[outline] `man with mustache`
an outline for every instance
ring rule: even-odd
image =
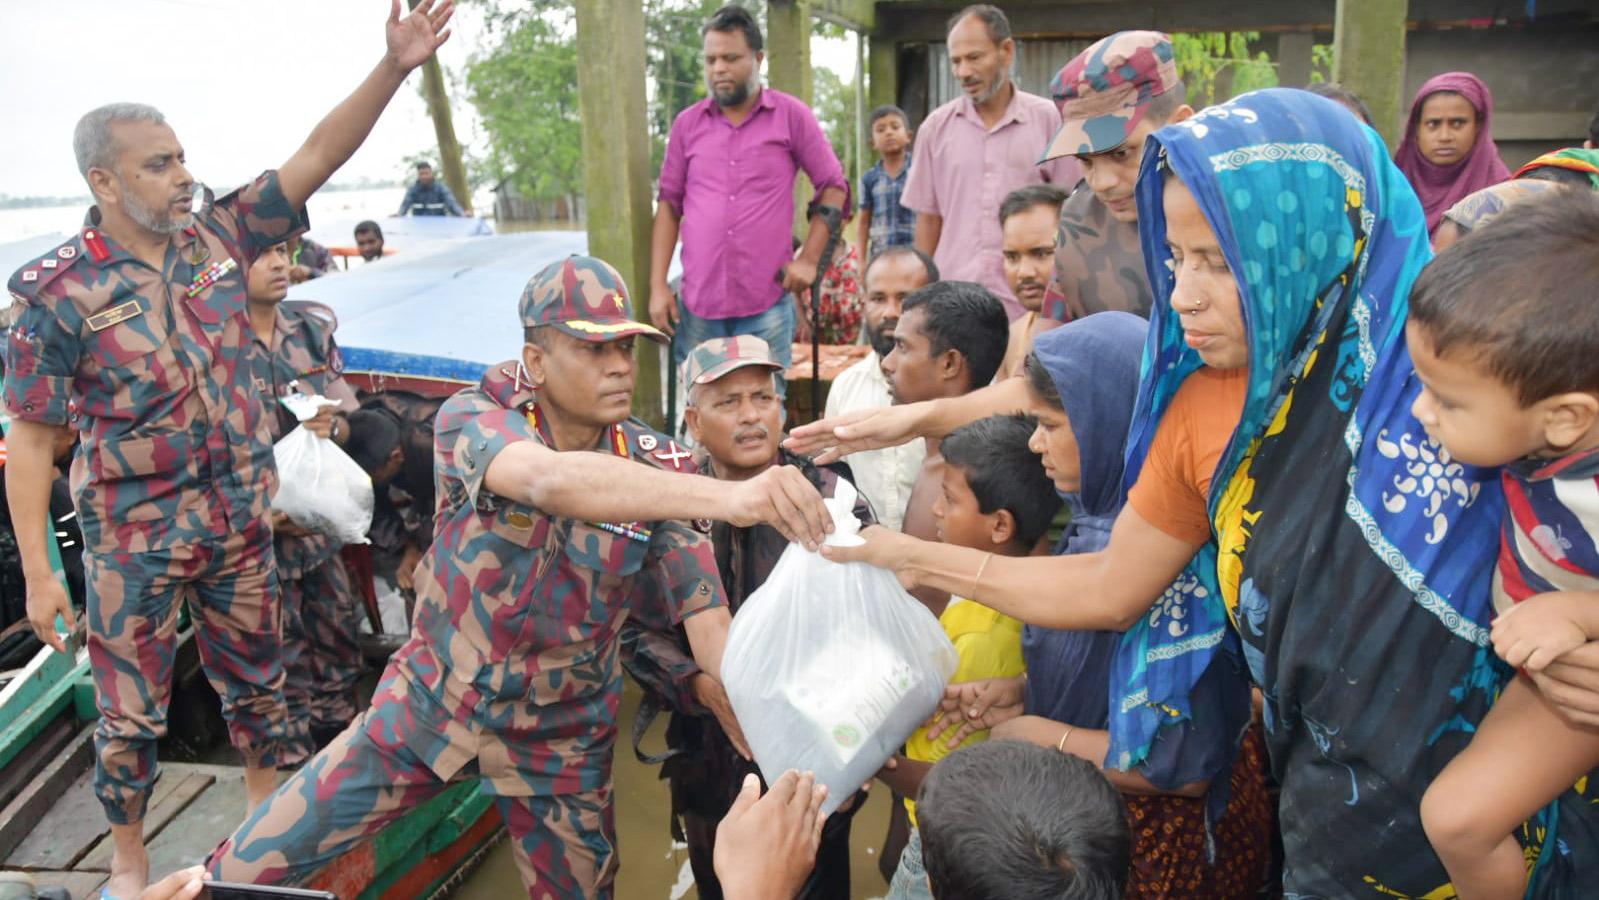
[[[1009,77],[1016,49],[1007,17],[999,8],[985,4],[966,7],[950,20],[946,41],[951,67],[963,94],[930,113],[920,126],[916,152],[903,193],[901,204],[917,213],[915,247],[933,256],[946,279],[978,282],[1001,299],[1011,320],[1026,312],[1011,292],[1000,263],[1001,239],[998,215],[1002,198],[1023,185],[1045,182],[1066,186],[1076,182],[1080,174],[1075,160],[1061,159],[1039,163],[1039,153],[1059,127],[1060,115],[1050,100],[1021,91]]]
[[[930,256],[908,245],[888,246],[872,259],[865,274],[864,324],[872,352],[840,374],[830,387],[824,413],[829,418],[853,412],[890,406],[894,401],[881,365],[894,348],[894,333],[905,298],[916,290],[939,280],[939,268]],[[909,497],[921,469],[924,451],[919,441],[899,446],[857,453],[850,458],[855,484],[879,516],[880,524],[899,531]]]
[[[760,28],[745,8],[729,4],[713,14],[702,29],[707,97],[679,113],[672,125],[659,179],[659,194],[651,244],[650,317],[654,325],[673,338],[673,364],[679,366],[692,348],[711,338],[751,334],[766,340],[780,364],[790,363],[792,341],[808,338],[808,294],[830,232],[837,235],[848,212],[848,183],[842,167],[810,108],[794,97],[761,85],[760,75],[764,44]],[[809,211],[809,233],[797,253],[793,250],[794,182],[797,171],[805,171],[817,191]],[[670,262],[680,235],[682,239],[680,297],[667,284]]]
[[[701,899],[718,900],[724,895],[712,867],[717,825],[738,796],[746,774],[758,773],[721,682],[699,669],[690,654],[687,634],[679,627],[675,636],[630,621],[622,630],[623,663],[649,695],[640,713],[646,724],[660,705],[673,710],[663,771],[672,788],[674,831],[679,823]],[[696,464],[701,474],[723,481],[745,481],[777,466],[795,466],[825,496],[832,496],[840,478],[850,478],[848,466],[816,467],[809,459],[781,449],[783,405],[775,385],[783,370],[764,340],[748,335],[704,341],[690,352],[681,374],[689,396],[684,420],[698,447]],[[762,524],[741,527],[720,521],[711,525],[711,537],[722,586],[735,617],[742,603],[765,582],[789,542],[778,530]],[[831,815],[825,826],[815,868],[799,896],[818,900],[849,896],[849,835],[852,806]],[[863,522],[874,523],[871,507],[862,495],[853,511]]]
[[[386,53],[358,88],[322,120],[288,161],[221,199],[199,198],[177,136],[157,109],[118,102],[89,111],[77,124],[73,141],[77,164],[97,203],[77,236],[18,270],[8,285],[20,313],[9,332],[3,400],[12,418],[6,469],[9,502],[25,573],[29,619],[40,639],[63,653],[69,646],[55,628],[58,614],[73,633],[72,605],[50,566],[46,543],[52,447],[74,404],[81,440],[70,477],[85,542],[87,636],[97,704],[95,793],[110,823],[113,851],[107,896],[135,898],[149,880],[142,825],[156,772],[156,741],[165,731],[179,607],[189,605],[204,668],[221,698],[231,740],[244,757],[247,804],[253,808],[272,790],[284,722],[278,593],[268,508],[276,474],[260,392],[265,376],[246,311],[246,271],[267,250],[306,229],[304,202],[360,147],[396,90],[447,39],[452,0],[424,0],[404,19],[393,0],[386,28]]]
[[[1050,86],[1064,122],[1043,156],[1049,159],[1075,157],[1082,165],[1083,181],[1062,206],[1055,259],[1055,281],[1064,299],[1064,308],[1045,309],[1044,315],[1063,321],[1106,310],[1121,310],[1148,317],[1152,300],[1137,227],[1137,209],[1133,198],[1147,136],[1163,126],[1188,119],[1195,112],[1183,102],[1186,89],[1178,78],[1170,38],[1159,31],[1127,31],[1103,38],[1063,67]]]
[[[1027,311],[1024,316],[1012,322],[1005,357],[996,376],[999,381],[1022,373],[1024,360],[1036,336],[1064,323],[1066,315],[1061,308],[1061,297],[1054,285],[1054,264],[1061,205],[1066,199],[1067,193],[1056,185],[1041,184],[1024,187],[1012,192],[1001,205],[999,216],[1002,230],[1004,271],[1015,296]],[[1052,308],[1051,314],[1043,311],[1046,305]]]

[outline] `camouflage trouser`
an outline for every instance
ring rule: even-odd
[[[271,536],[264,520],[215,541],[164,550],[135,553],[85,553],[88,646],[100,718],[95,737],[97,757],[95,791],[113,825],[142,822],[156,767],[156,740],[165,733],[180,604],[188,604],[202,665],[221,700],[231,740],[249,765],[274,766],[284,724],[279,609]]]
[[[336,555],[297,578],[280,578],[282,600],[284,692],[288,718],[279,765],[299,765],[313,753],[312,729],[338,731],[356,717],[356,690],[363,664],[357,637],[361,610],[342,559]]]
[[[302,884],[324,867],[449,786],[411,749],[409,709],[403,694],[386,678],[371,706],[360,718],[284,783],[211,856],[208,865],[214,879],[263,884]],[[552,796],[495,798],[512,837],[514,856],[529,897],[535,900],[609,900],[618,865],[610,785],[598,790]],[[459,772],[457,779],[476,776],[475,763]]]

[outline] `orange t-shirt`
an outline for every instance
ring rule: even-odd
[[[1144,519],[1165,533],[1191,544],[1202,545],[1211,538],[1211,524],[1207,511],[1209,490],[1214,470],[1242,414],[1248,387],[1248,369],[1218,370],[1206,366],[1199,369],[1185,379],[1162,418],[1138,478],[1129,492],[1129,502]]]

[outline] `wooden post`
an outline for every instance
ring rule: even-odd
[[[812,105],[812,76],[810,46],[812,27],[810,4],[807,0],[768,0],[766,47],[768,82],[771,87],[795,97],[808,106]],[[808,178],[802,170],[795,179],[795,203],[794,234],[802,238],[809,231],[806,210],[815,191]]]
[[[1402,128],[1407,0],[1336,0],[1333,79],[1361,97],[1371,110],[1375,125],[1392,150],[1404,133]]]
[[[868,101],[872,108],[887,104],[898,105],[898,71],[897,46],[892,38],[871,34],[868,38],[868,69],[869,75]]]
[[[643,4],[638,0],[576,0],[578,79],[589,253],[615,266],[630,289],[635,319],[648,322],[650,243],[652,224],[650,145],[645,99],[645,56]],[[661,349],[653,341],[641,340],[637,343],[639,368],[634,397],[634,413],[658,428],[663,424]]]
[[[440,63],[435,54],[423,64],[423,90],[426,104],[434,125],[440,155],[439,164],[444,182],[468,216],[473,214],[472,198],[464,167],[461,148],[453,127],[453,119]],[[419,0],[407,0],[413,10],[418,4]]]
[[[864,32],[856,31],[852,33],[855,41],[856,59],[854,85],[854,115],[855,167],[853,173],[849,173],[852,185],[858,185],[860,178],[869,167],[868,162],[871,156],[867,117],[869,109],[866,104],[867,61],[866,52],[866,37]],[[855,199],[859,204],[860,198]]]

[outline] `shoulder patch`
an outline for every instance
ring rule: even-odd
[[[37,297],[42,288],[63,273],[71,269],[79,258],[76,246],[70,242],[52,249],[31,261],[17,270],[10,281],[9,290],[14,300],[27,302]]]
[[[311,322],[326,326],[330,332],[336,330],[338,323],[336,313],[328,306],[320,302],[309,300],[285,300],[280,303],[280,308],[286,313],[297,317],[303,321]]]

